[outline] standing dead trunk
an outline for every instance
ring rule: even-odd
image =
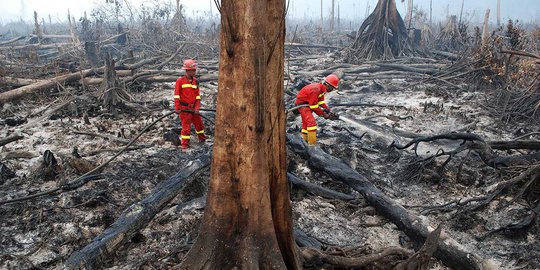
[[[43,38],[43,32],[38,21],[38,15],[36,11],[34,11],[34,17],[35,29],[35,33],[37,36],[38,42],[36,43],[41,43]]]
[[[487,9],[485,13],[484,24],[483,23],[482,38],[482,49],[484,49],[487,45],[487,43],[489,39],[488,33],[489,25],[489,19],[490,9]]]
[[[462,0],[461,5],[461,7],[460,12],[458,25],[461,25],[462,21],[462,17],[464,5],[464,0]]]
[[[413,0],[408,0],[408,4],[407,11],[406,20],[404,20],[408,23],[406,24],[407,30],[410,30],[412,25],[413,6]]]
[[[320,24],[319,35],[320,41],[322,44],[323,38],[323,31],[324,27],[323,22],[323,0],[321,0],[320,3]]]
[[[500,17],[500,0],[497,0],[497,27],[500,27],[501,23],[499,22],[501,22]]]
[[[416,54],[408,38],[407,29],[403,20],[397,10],[395,0],[379,0],[375,9],[362,24],[359,30],[355,41],[348,52],[346,61],[352,63],[360,62],[363,59],[392,59],[399,56],[410,55]]]
[[[430,0],[430,4],[429,7],[430,5],[429,18],[429,24],[430,28],[434,27],[432,25],[432,0]]]
[[[105,108],[110,112],[116,115],[124,106],[125,102],[131,99],[128,93],[124,90],[119,81],[115,69],[115,63],[109,51],[105,55],[105,66],[104,77],[102,85],[103,94],[102,97],[102,103]]]
[[[75,22],[74,18],[73,21],[68,8],[68,21],[70,30],[70,34],[72,42],[76,47],[79,43],[79,41],[75,34],[74,25],[73,25]]]
[[[255,0],[222,0],[219,9],[221,13],[220,56],[215,139],[210,183],[205,212],[196,242],[178,269],[300,269],[292,232],[291,208],[289,198],[285,166],[285,122],[283,94],[285,0],[271,1]]]
[[[330,30],[332,31],[334,30],[335,16],[335,0],[332,0],[331,5],[331,11],[330,26]]]

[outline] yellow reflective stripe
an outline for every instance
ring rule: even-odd
[[[318,104],[319,105],[325,104],[325,101],[319,101]]]
[[[317,130],[317,126],[310,126],[312,127],[307,127],[307,131],[312,131]]]
[[[202,131],[196,131],[196,134],[204,134],[204,130],[200,130]]]
[[[308,107],[311,109],[315,109],[319,107],[319,105],[317,104],[316,105],[312,105]]]
[[[182,88],[197,88],[197,85],[189,84],[182,84]]]
[[[189,135],[185,136],[187,135],[181,135],[181,139],[188,139],[189,141],[190,137]]]
[[[304,133],[308,133],[308,130],[306,129],[302,129],[302,131],[300,132]]]
[[[201,97],[200,96],[196,96],[196,99],[201,99]]]
[[[176,99],[179,99],[180,97],[180,95],[174,95],[175,100]]]
[[[322,94],[319,94],[318,98],[319,96],[319,98],[325,95],[325,93],[320,93]]]

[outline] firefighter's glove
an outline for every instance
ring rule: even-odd
[[[322,117],[326,119],[330,119],[330,114],[325,112],[323,112]]]
[[[339,115],[333,112],[330,112],[329,114],[329,118],[327,119],[333,120],[337,120],[339,119]]]

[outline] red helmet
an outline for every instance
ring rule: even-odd
[[[192,59],[189,59],[185,60],[183,65],[182,68],[182,69],[187,70],[196,70],[197,68],[197,63]]]
[[[334,74],[331,74],[326,77],[325,77],[324,81],[329,84],[336,89],[338,89],[338,86],[339,80],[338,76]]]

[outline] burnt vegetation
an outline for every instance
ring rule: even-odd
[[[464,11],[441,19],[409,0],[407,14],[399,14],[395,0],[380,0],[360,18],[343,19],[334,0],[320,21],[294,18],[291,6],[266,6],[258,1],[214,1],[210,12],[188,14],[180,1],[157,1],[141,6],[117,0],[106,1],[78,19],[67,13],[65,19],[55,21],[43,14],[0,25],[0,224],[0,269],[63,268],[204,269],[204,265],[250,268],[330,269],[540,269],[539,219],[540,203],[540,26],[514,18],[495,24],[487,12],[483,24]],[[196,58],[203,105],[201,111],[209,140],[206,144],[194,144],[187,152],[179,149],[180,122],[173,107],[173,90],[183,59]],[[318,119],[318,146],[308,146],[300,137],[300,119],[287,109],[293,107],[296,93],[308,82],[317,82],[333,72],[341,78],[339,91],[327,95],[326,102],[341,118],[335,121]],[[257,28],[247,28],[232,10],[239,8],[256,10],[264,8],[271,15]],[[226,93],[224,89],[242,89],[243,85],[230,79],[246,74],[253,91]],[[245,36],[264,36],[254,44],[242,42]],[[262,188],[243,179],[265,179]],[[239,101],[217,104],[240,92]],[[211,185],[214,178],[231,186]],[[256,60],[242,57],[243,51]],[[256,212],[259,221],[250,223]],[[257,123],[244,129],[244,123]],[[253,203],[246,207],[240,201]]]

